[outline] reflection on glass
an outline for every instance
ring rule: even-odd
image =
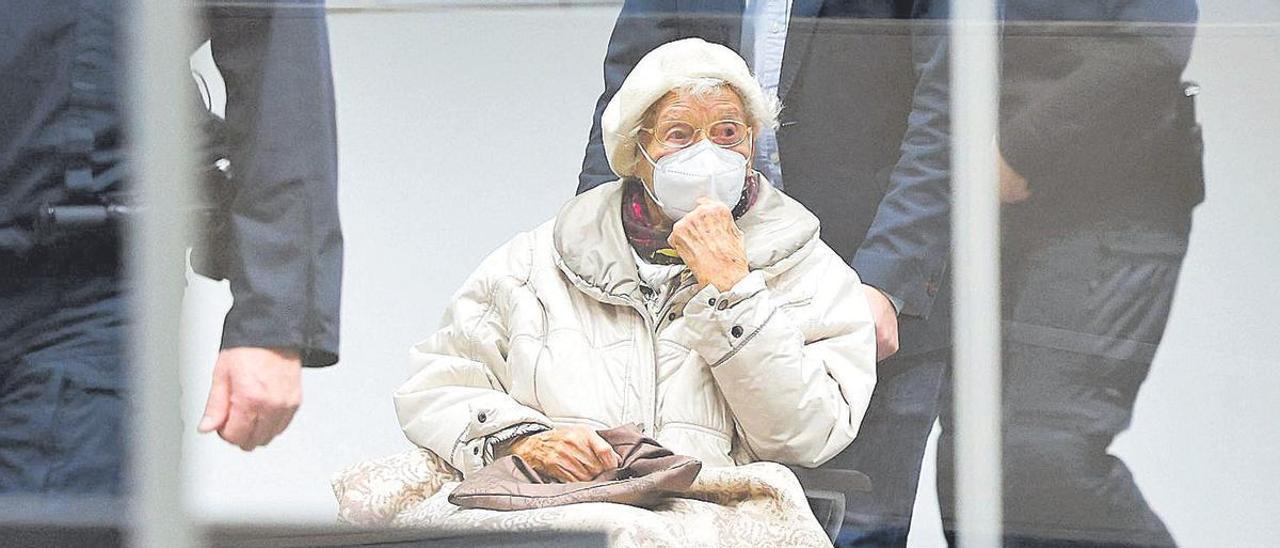
[[[999,160],[1004,324],[1003,452],[1005,536],[1008,545],[1167,546],[1174,542],[1159,516],[1147,503],[1125,463],[1108,452],[1113,439],[1129,425],[1137,395],[1161,340],[1188,240],[1192,210],[1203,198],[1201,143],[1194,107],[1198,87],[1181,79],[1190,55],[1197,8],[1192,1],[1162,2],[1079,3],[1010,1],[1002,3]],[[953,512],[950,423],[944,419],[939,482],[944,518]]]
[[[52,3],[32,1],[8,5],[0,34],[0,55],[6,76],[0,83],[0,207],[0,300],[0,376],[0,493],[120,493],[125,370],[123,359],[126,316],[119,220],[132,210],[122,197],[125,179],[121,162],[123,143],[119,107],[118,29],[115,3]]]
[[[148,159],[127,157],[124,84],[128,78],[122,38],[133,30],[125,2],[20,1],[7,5],[0,27],[0,59],[5,75],[0,87],[0,289],[0,494],[120,495],[129,491],[124,481],[125,415],[131,403],[125,348],[130,321],[126,293],[158,289],[133,287],[123,274],[123,238],[130,220],[142,215],[166,215],[137,202],[128,167]],[[337,361],[337,312],[342,242],[337,219],[333,107],[323,3],[315,1],[202,3],[195,11],[227,88],[226,108],[205,116],[199,130],[208,138],[200,174],[207,200],[178,213],[200,217],[206,230],[194,262],[199,270],[231,281],[235,304],[228,315],[206,416],[199,426],[246,450],[268,443],[287,426],[300,400],[300,366],[325,366]],[[189,83],[173,82],[172,105],[191,105],[199,96]],[[176,403],[179,387],[168,390]]]
[[[630,473],[616,426],[635,421],[654,442],[704,462],[703,478],[733,482],[755,472],[710,466],[770,459],[799,466],[766,479],[790,485],[789,521],[772,530],[710,526],[699,534],[772,546],[775,532],[846,546],[940,544],[956,540],[951,381],[951,298],[950,199],[947,3],[930,1],[750,0],[744,2],[403,0],[330,0],[325,28],[318,2],[206,2],[198,9],[209,59],[191,83],[173,85],[174,106],[201,96],[203,204],[193,210],[205,240],[191,257],[196,271],[229,280],[235,303],[197,333],[191,378],[215,387],[187,386],[191,507],[200,520],[332,522],[335,506],[344,522],[380,526],[396,519],[434,530],[455,517],[446,484],[522,455],[544,479]],[[1280,478],[1267,467],[1280,443],[1266,396],[1274,382],[1272,268],[1274,147],[1276,7],[1252,0],[1215,7],[1184,0],[1096,2],[1000,1],[1000,132],[981,143],[998,153],[1002,207],[1004,539],[1011,546],[1261,545],[1276,534],[1266,490]],[[121,111],[123,2],[19,1],[0,17],[0,463],[0,494],[120,494],[121,414],[131,398],[123,372],[129,284],[122,274],[121,228],[147,208],[132,198],[127,139]],[[600,253],[604,220],[619,222],[617,265],[635,266],[633,302],[555,307],[545,285],[532,293],[485,258],[499,245],[609,188],[624,188],[613,217],[578,224],[566,252]],[[645,53],[691,36],[725,46],[744,61],[754,86],[783,104],[776,125],[759,122],[746,96],[697,95],[697,101],[724,99],[739,112],[686,112],[612,128],[607,109]],[[789,197],[814,216],[839,268],[808,301],[760,272],[778,314],[770,321],[714,324],[750,304],[751,250],[783,254],[786,242],[750,226],[752,197]],[[857,322],[866,345],[807,362],[811,390],[841,419],[780,406],[793,362],[773,362],[760,398],[734,393],[728,368],[694,340],[713,324],[739,361],[832,343],[866,302]],[[702,285],[671,238],[674,222],[700,206],[687,190],[714,178],[703,194],[724,203],[746,237],[747,277]],[[337,221],[335,146],[343,143],[343,219],[352,232],[344,307],[343,367],[318,375],[297,372],[336,361],[342,241]],[[621,513],[589,523],[599,528],[671,536],[669,522]],[[265,414],[235,409],[246,379],[285,387]],[[537,255],[554,290],[583,297],[547,246]],[[508,513],[453,530],[511,539]],[[758,525],[774,518],[720,504],[721,523]],[[1198,112],[1206,121],[1213,183],[1205,194]],[[622,170],[607,147],[619,134],[637,139]],[[445,329],[417,347],[407,375],[402,350],[433,332],[446,309]],[[634,320],[596,329],[575,322],[601,322],[615,308]],[[527,414],[491,402],[456,405],[471,388]],[[927,457],[927,436],[941,419],[938,461]],[[796,327],[794,341],[767,337],[785,321]],[[0,522],[29,516],[0,499]],[[306,404],[291,422],[301,378],[307,378]],[[338,100],[330,89],[330,29]],[[558,447],[588,462],[548,458]],[[876,356],[874,389],[867,382],[872,345]],[[90,508],[57,503],[74,514],[94,515]],[[399,417],[388,396],[400,385]],[[718,167],[717,178],[684,177]]]

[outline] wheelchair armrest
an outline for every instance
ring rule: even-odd
[[[821,469],[811,469],[796,467],[790,467],[801,483],[815,516],[823,526],[833,543],[840,531],[844,518],[847,502],[860,493],[870,493],[873,487],[871,479],[865,474],[855,470]]]
[[[812,469],[797,467],[790,467],[797,477],[806,492],[811,489],[835,491],[845,493],[847,499],[849,494],[858,493],[871,493],[873,486],[871,478],[865,474],[856,470],[826,469]]]
[[[805,494],[811,509],[831,541],[834,543],[840,531],[844,519],[845,501],[845,495],[839,492],[823,490],[806,490]]]

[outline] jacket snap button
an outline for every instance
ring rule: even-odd
[[[677,315],[675,312],[671,312],[668,316],[668,320],[670,321],[674,321],[677,319]]]
[[[477,418],[478,422],[482,423],[486,422],[488,416],[484,413],[482,412],[478,414]]]
[[[716,304],[716,299],[714,298],[710,298],[708,301],[708,305],[711,306],[715,306]]]
[[[742,336],[743,330],[741,326],[733,326],[731,329],[731,335],[736,338]]]
[[[724,310],[728,307],[728,302],[725,300],[721,300],[717,306],[718,311],[719,310]]]

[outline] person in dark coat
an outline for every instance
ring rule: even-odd
[[[1002,1],[999,166],[1002,202],[1003,409],[1003,483],[1005,546],[1170,546],[1175,543],[1159,516],[1150,507],[1125,463],[1108,451],[1113,439],[1129,426],[1139,388],[1147,376],[1164,331],[1190,231],[1193,209],[1204,197],[1201,136],[1192,105],[1199,87],[1183,81],[1198,13],[1194,0],[1128,0],[1096,2]],[[950,413],[944,414],[939,449],[939,497],[947,530],[952,529],[955,510],[953,448]]]
[[[129,200],[129,164],[140,159],[126,157],[122,85],[126,71],[120,38],[127,29],[122,1],[20,0],[6,4],[0,29],[0,185],[0,435],[0,492],[121,493],[122,422],[127,403],[127,365],[123,356],[129,319],[126,297],[130,282],[122,274],[122,222],[138,205]],[[246,450],[267,444],[288,425],[301,400],[300,368],[328,366],[338,361],[338,311],[342,258],[342,237],[337,212],[334,107],[323,2],[307,0],[230,3],[201,9],[215,61],[227,85],[226,114],[219,147],[207,227],[219,227],[195,252],[197,269],[230,282],[234,303],[228,312],[207,409],[199,428]],[[173,103],[193,103],[194,89],[178,89]]]

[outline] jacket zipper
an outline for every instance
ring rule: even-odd
[[[647,306],[641,315],[645,318],[652,354],[652,361],[650,369],[651,377],[652,397],[650,419],[646,434],[656,436],[660,427],[658,423],[656,410],[657,404],[656,370],[659,359],[657,344],[659,337],[657,329],[677,301],[680,293],[686,289],[696,285],[696,278],[690,275],[689,281],[683,282],[672,292],[666,302],[659,310],[656,318],[651,318]]]
[[[656,436],[658,428],[657,421],[657,401],[656,370],[659,358],[657,344],[657,325],[664,316],[660,315],[655,319],[644,303],[638,302],[629,296],[615,295],[615,297],[637,312],[644,321],[650,348],[650,363],[646,370],[648,384],[650,393],[649,407],[646,413],[648,420],[642,425],[642,433],[651,436]],[[682,291],[696,284],[696,278],[690,276],[689,281],[683,282],[673,293],[666,306],[661,311],[664,315],[676,301],[675,297]]]
[[[690,287],[696,286],[697,282],[696,278],[690,275],[687,281],[682,282],[671,294],[671,296],[660,310],[657,319],[660,324],[674,306],[680,293]],[[656,338],[656,330],[655,335]]]
[[[651,354],[651,360],[646,370],[647,381],[650,391],[646,423],[642,425],[642,434],[653,436],[657,434],[656,417],[657,394],[656,385],[656,370],[658,359],[656,328],[655,322],[647,308],[643,303],[637,304],[632,298],[625,298],[628,304],[640,314],[645,323]]]

